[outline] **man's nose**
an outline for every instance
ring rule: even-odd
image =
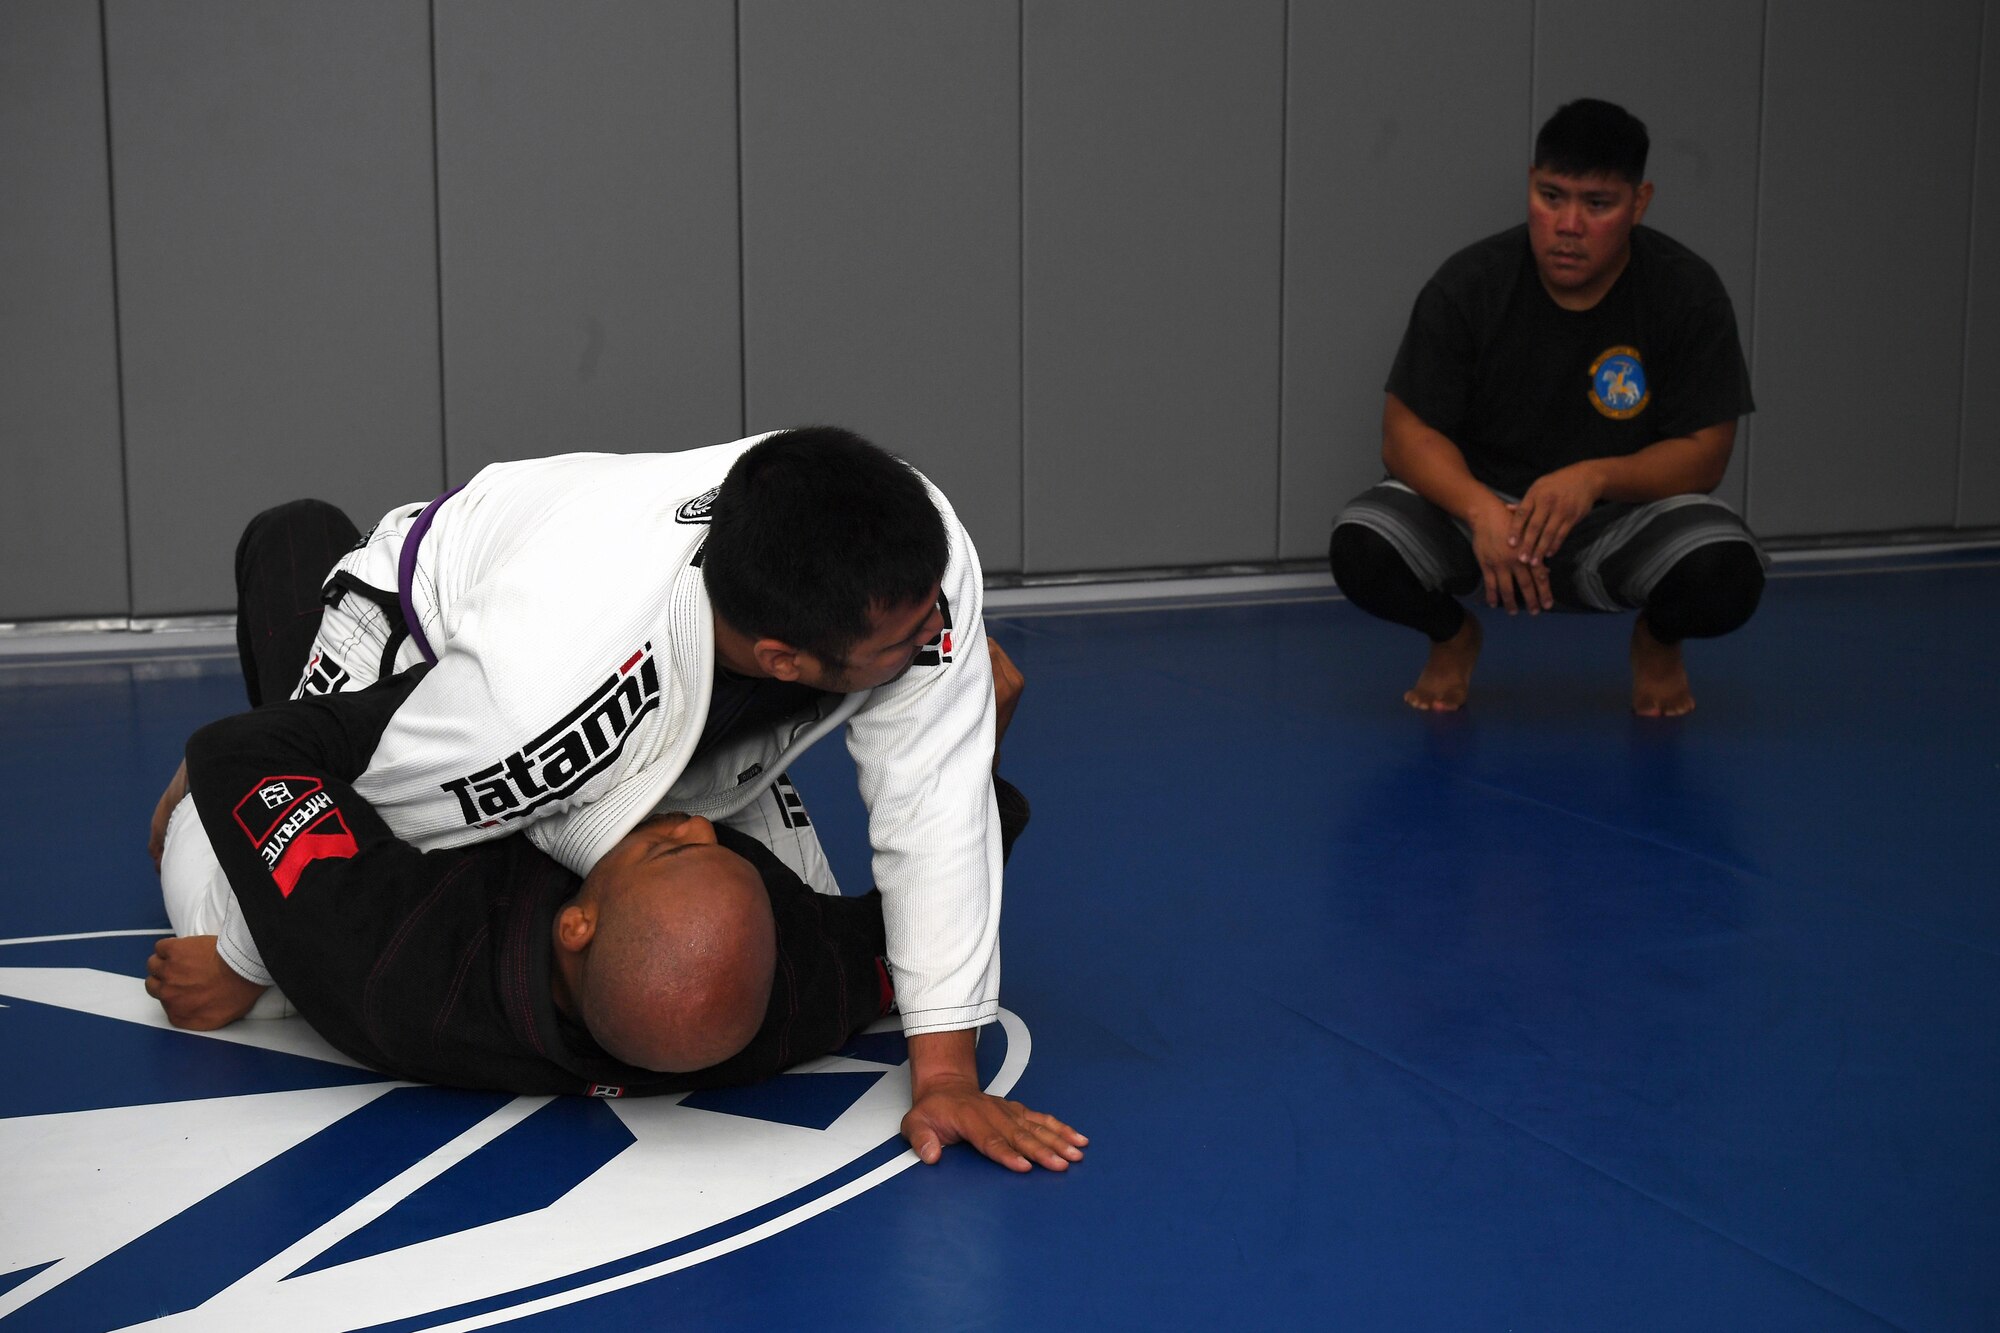
[[[683,843],[712,843],[717,841],[713,826],[709,820],[697,815],[683,815],[677,835]]]
[[[1583,210],[1578,204],[1567,204],[1558,209],[1556,222],[1557,230],[1566,234],[1580,234],[1583,229]]]

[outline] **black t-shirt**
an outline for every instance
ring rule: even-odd
[[[1688,248],[1645,226],[1633,230],[1631,261],[1610,290],[1590,311],[1568,311],[1557,305],[1540,282],[1524,224],[1476,243],[1448,259],[1419,295],[1385,389],[1458,446],[1475,478],[1498,492],[1519,496],[1540,476],[1581,460],[1630,454],[1650,444],[1737,418],[1753,409],[1747,370],[1729,297],[1714,270]]]
[[[879,894],[850,898],[816,894],[762,845],[723,827],[717,839],[751,861],[763,879],[775,918],[780,961],[764,1023],[747,1049],[721,1064],[687,1074],[654,1073],[619,1063],[554,1006],[551,988],[552,920],[579,887],[578,879],[518,834],[462,848],[423,852],[397,838],[350,784],[365,768],[382,731],[427,670],[418,667],[363,691],[279,703],[208,725],[187,746],[189,783],[200,817],[269,971],[302,1015],[335,1047],[369,1066],[405,1078],[526,1093],[653,1094],[755,1081],[832,1050],[885,1011],[888,1000]]]

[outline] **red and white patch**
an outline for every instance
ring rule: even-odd
[[[937,667],[953,662],[954,629],[949,599],[941,595],[936,605],[943,622],[939,635],[921,648],[913,659],[912,665],[919,667]]]
[[[358,853],[358,845],[334,801],[317,778],[298,776],[276,776],[260,779],[235,806],[233,817],[257,851],[284,897],[290,896],[305,868],[317,859],[349,859]]]

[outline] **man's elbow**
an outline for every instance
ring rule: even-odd
[[[1700,493],[1711,494],[1721,486],[1726,476],[1733,447],[1732,443],[1724,443],[1719,449],[1712,451],[1704,463],[1699,481]]]
[[[197,729],[188,739],[184,751],[190,774],[206,769],[209,763],[217,754],[226,752],[237,729],[237,718],[230,716],[208,723]]]
[[[1385,394],[1381,424],[1381,459],[1385,468],[1393,473],[1399,444],[1400,432],[1409,411],[1394,394]]]
[[[1383,467],[1389,475],[1402,479],[1409,455],[1409,447],[1401,433],[1393,428],[1385,428],[1380,453]]]
[[[1683,447],[1680,463],[1687,485],[1687,493],[1711,494],[1720,487],[1726,476],[1734,445],[1736,427],[1733,421],[1694,432],[1687,439],[1690,447]]]

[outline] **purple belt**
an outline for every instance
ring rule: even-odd
[[[438,660],[419,623],[412,597],[412,590],[417,556],[422,540],[427,533],[440,506],[464,488],[461,484],[433,500],[423,510],[406,535],[398,560],[398,595],[406,630],[427,663],[435,665]]]

